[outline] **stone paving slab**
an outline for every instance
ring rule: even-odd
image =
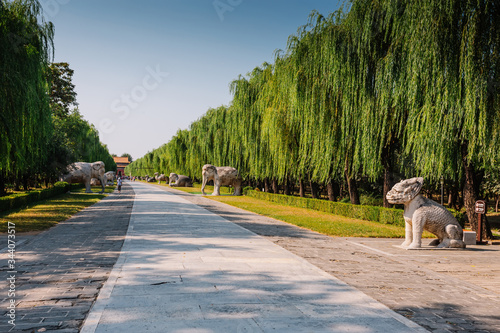
[[[118,258],[128,225],[134,194],[132,187],[124,185],[121,194],[112,193],[94,205],[83,210],[69,219],[42,233],[23,235],[16,235],[16,270],[15,297],[9,297],[7,289],[2,286],[0,298],[2,306],[1,311],[0,332],[78,332],[81,325]],[[5,281],[10,275],[8,267],[8,254],[4,248],[0,254],[0,280]],[[16,302],[15,315],[15,326],[8,323],[7,308],[11,298]],[[7,241],[7,233],[0,236],[3,246]]]
[[[272,241],[332,275],[353,286],[397,312],[433,332],[500,332],[500,245],[483,246],[473,245],[462,251],[408,251],[394,246],[403,243],[401,239],[342,238],[327,236],[246,211],[197,195],[193,195],[177,190],[162,186],[161,189],[178,195]]]
[[[299,257],[266,239],[184,199],[147,184],[132,183],[136,196],[127,235],[119,259],[82,328],[81,333],[103,332],[301,332],[426,332],[423,328]]]

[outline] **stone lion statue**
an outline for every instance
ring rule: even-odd
[[[210,180],[214,180],[214,190],[212,195],[216,196],[220,195],[220,186],[228,186],[230,185],[234,187],[234,191],[233,195],[241,195],[241,187],[242,179],[239,174],[238,170],[232,167],[216,167],[210,164],[205,164],[202,169],[202,178],[203,176],[202,188],[201,188],[203,195],[207,195],[204,191],[206,185]]]
[[[105,173],[105,164],[101,161],[92,163],[82,162],[77,162],[72,164],[67,167],[67,172],[60,177],[60,180],[70,183],[81,183],[85,184],[86,189],[86,193],[92,193],[91,188],[91,179],[95,178],[99,180],[102,187],[102,191],[98,193],[103,193],[105,190],[106,179],[104,175]]]
[[[423,177],[414,178],[403,180],[395,185],[386,195],[388,202],[392,204],[404,204],[405,234],[405,240],[401,246],[411,249],[417,248],[421,248],[421,240],[423,229],[439,237],[428,245],[443,248],[465,248],[465,244],[463,241],[463,231],[460,225],[453,215],[444,207],[432,200],[423,197],[419,193],[423,185]]]
[[[174,187],[193,187],[193,184],[191,178],[187,176],[183,175],[178,175],[175,173],[170,173],[169,180],[169,186]]]

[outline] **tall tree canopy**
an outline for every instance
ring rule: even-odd
[[[38,1],[0,1],[0,192],[4,192],[4,186],[7,179],[26,179],[30,175],[41,172],[48,160],[47,147],[52,134],[52,120],[47,91],[48,87],[46,77],[53,36],[53,27],[51,23],[45,23],[41,18],[41,7]]]
[[[96,129],[85,120],[76,109],[70,110],[76,105],[76,95],[71,79],[73,72],[66,63],[50,64],[53,42],[54,26],[49,22],[44,22],[40,3],[36,0],[20,0],[8,1],[0,0],[0,195],[5,194],[5,188],[7,183],[29,187],[29,183],[34,183],[43,180],[54,180],[64,166],[77,160],[91,161],[103,160],[108,168],[116,167],[106,147],[101,143]]]
[[[75,86],[71,81],[75,71],[70,68],[68,63],[61,62],[63,63],[52,63],[50,66],[49,76],[50,88],[50,94],[51,108],[54,114],[60,117],[67,116],[73,107],[77,107]]]
[[[325,17],[316,12],[311,13],[309,22],[289,38],[287,49],[276,53],[274,64],[264,64],[231,82],[232,105],[210,110],[186,130],[181,131],[168,143],[135,162],[143,168],[155,169],[160,165],[197,177],[204,163],[235,166],[246,179],[285,181],[306,181],[323,183],[344,182],[349,186],[352,203],[357,202],[355,179],[362,175],[373,181],[384,179],[384,195],[393,184],[395,176],[425,176],[428,183],[437,182],[442,176],[451,183],[463,185],[465,206],[473,228],[476,220],[472,207],[479,194],[479,186],[486,171],[498,169],[500,149],[500,80],[498,72],[500,64],[500,2],[493,0],[423,0],[418,2],[405,0],[352,0],[346,7]]]

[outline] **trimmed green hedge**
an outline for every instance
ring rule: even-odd
[[[333,202],[331,201],[274,194],[252,190],[245,188],[244,194],[248,196],[280,204],[290,205],[291,206],[310,209],[347,217],[400,226],[405,227],[405,222],[403,216],[403,210],[399,209],[386,208],[377,206],[354,205],[347,203]],[[451,211],[462,226],[465,214],[460,212]]]
[[[69,191],[71,185],[65,182],[56,182],[53,188],[49,188],[47,189],[30,191],[25,193],[14,194],[4,197],[0,197],[0,212],[6,211],[27,206],[27,205],[38,201],[47,199],[57,195],[65,193]]]

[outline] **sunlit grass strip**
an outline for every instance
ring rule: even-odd
[[[96,203],[107,195],[95,193],[92,194],[80,193],[86,190],[83,188],[74,193],[68,194],[63,194],[47,200],[40,201],[23,209],[20,209],[0,214],[0,232],[7,232],[7,222],[13,222],[16,226],[16,232],[20,232],[39,231],[47,229],[69,218],[83,209]],[[114,190],[114,186],[106,187],[106,193],[110,193]],[[92,190],[97,192],[100,187],[93,187]]]
[[[405,224],[403,216],[403,211],[398,209],[392,209],[374,206],[362,205],[354,205],[346,203],[332,202],[332,201],[283,195],[251,190],[246,192],[246,195],[254,198],[294,207],[305,208],[350,218],[370,221],[384,224],[397,225],[404,227]]]
[[[273,218],[307,229],[331,236],[344,237],[400,238],[404,237],[404,228],[399,226],[382,224],[375,222],[349,218],[303,208],[299,208],[286,205],[278,204],[250,197],[245,197],[222,196],[215,197],[209,196],[210,199],[225,203],[240,208],[265,216]]]
[[[172,187],[172,188],[181,190],[188,193],[195,194],[202,194],[201,189],[201,184],[197,183],[193,183],[193,187]],[[220,189],[220,193],[223,194],[230,194],[233,192],[231,188],[225,187],[221,187]],[[214,187],[214,186],[207,185],[205,188],[205,193],[207,193],[207,195],[211,195],[213,191]],[[159,185],[167,186],[170,186],[167,184],[163,183]],[[151,184],[158,185],[157,183],[148,183]],[[144,182],[146,181],[142,181],[140,182]]]
[[[215,196],[208,195],[206,198],[221,202],[252,212],[269,217],[330,236],[343,237],[362,237],[385,238],[404,238],[405,234],[404,227],[396,225],[388,225],[375,222],[349,218],[304,208],[299,208],[288,205],[279,204],[246,196],[233,196],[229,195]],[[193,188],[176,188],[189,193],[197,194],[201,193],[199,184],[195,184]],[[431,234],[426,232],[423,237],[430,238],[435,237]]]

